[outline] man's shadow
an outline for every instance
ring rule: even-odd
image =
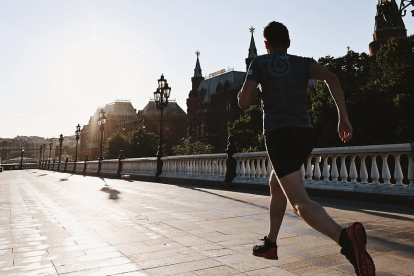
[[[122,193],[117,190],[111,188],[106,182],[104,178],[101,178],[101,180],[103,180],[105,184],[101,191],[108,193],[109,193],[109,199],[114,200],[115,200],[119,199],[118,194]]]

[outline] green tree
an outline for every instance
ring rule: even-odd
[[[234,122],[233,126],[229,128],[229,134],[235,136],[238,149],[243,152],[265,151],[265,148],[263,130],[262,110],[260,106],[252,106],[245,110],[243,115],[239,119]]]
[[[123,150],[124,152],[125,157],[132,157],[130,156],[129,155],[130,143],[127,137],[122,134],[118,132],[115,132],[107,141],[103,149],[103,154],[106,159],[114,159],[118,158],[120,150]]]
[[[176,145],[172,147],[173,156],[174,155],[189,155],[206,154],[210,154],[214,148],[212,145],[202,143],[198,141],[194,142],[190,142],[187,138],[185,141],[184,139],[183,145]]]
[[[128,138],[130,145],[129,150],[129,154],[133,157],[153,157],[156,155],[159,143],[159,138],[156,134],[146,132],[144,129],[140,129],[129,133]]]

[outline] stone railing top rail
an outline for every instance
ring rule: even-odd
[[[180,159],[178,160],[185,159],[205,159],[210,158],[208,159],[221,158],[227,158],[227,154],[225,153],[221,153],[217,154],[209,154],[191,155],[187,155],[171,156],[163,157],[162,160],[173,160]]]
[[[131,158],[123,159],[122,162],[129,162],[144,161],[155,161],[158,159],[155,157],[145,157],[143,158]],[[118,159],[114,159],[112,160],[117,160],[118,162]]]
[[[407,153],[411,152],[414,153],[414,144],[406,143],[402,144],[398,144],[378,145],[362,146],[342,147],[321,148],[317,148],[313,149],[311,155],[324,155],[328,154],[333,155],[338,155],[347,154],[345,155],[354,154],[367,154],[365,153],[373,154],[378,153],[376,154],[385,153]],[[266,151],[260,151],[262,152],[237,153],[232,156],[235,158],[240,158],[263,157],[267,157]]]

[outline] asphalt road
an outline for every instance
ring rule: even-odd
[[[268,196],[264,195],[195,187],[162,184],[146,182],[105,179],[38,170],[6,171],[0,173],[0,275],[88,275],[183,275],[330,275],[355,275],[351,266],[339,252],[339,248],[334,242],[314,231],[288,209],[278,241],[279,249],[279,260],[271,260],[255,257],[251,254],[251,247],[267,234],[268,224]],[[367,204],[355,202],[317,199],[334,219],[345,226],[357,221],[363,222],[367,229],[369,250],[376,264],[378,276],[405,275],[414,275],[414,211],[405,207]]]

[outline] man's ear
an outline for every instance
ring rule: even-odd
[[[291,47],[290,46],[290,38],[288,41],[287,48]]]
[[[267,41],[264,41],[266,49],[269,49],[269,46]]]

